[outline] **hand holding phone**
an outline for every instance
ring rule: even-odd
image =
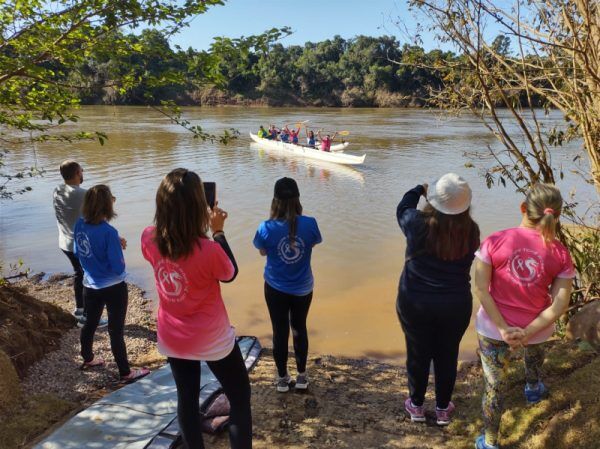
[[[218,207],[214,207],[210,213],[210,218],[209,225],[212,233],[218,232],[224,230],[225,221],[228,216],[227,212]]]

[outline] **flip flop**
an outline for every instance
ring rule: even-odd
[[[136,381],[144,377],[150,373],[150,370],[144,367],[145,368],[134,369],[133,368],[127,376],[121,376],[120,381],[126,383],[131,383]]]
[[[91,361],[87,362],[84,362],[79,368],[83,371],[91,369],[103,367],[105,364],[105,360],[99,357],[94,357]]]

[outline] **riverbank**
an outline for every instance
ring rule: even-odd
[[[454,422],[447,429],[435,426],[431,392],[426,400],[430,410],[426,425],[411,423],[404,414],[402,404],[407,387],[404,368],[372,360],[313,355],[309,361],[311,384],[308,392],[276,393],[273,384],[274,365],[270,351],[266,348],[251,375],[255,440],[254,449],[281,448],[431,448],[470,448],[481,426],[480,405],[481,370],[477,363],[461,363],[454,401],[459,409]],[[0,322],[2,350],[10,338],[6,312],[17,304],[30,304],[22,312],[30,323],[47,323],[46,327],[35,324],[39,331],[48,333],[56,323],[62,323],[54,332],[56,343],[45,346],[37,361],[20,370],[20,385],[7,386],[8,366],[2,365],[2,401],[0,411],[0,448],[14,449],[27,447],[75,413],[120,386],[110,352],[106,330],[99,330],[94,349],[109,362],[105,370],[79,371],[79,332],[69,315],[72,305],[72,278],[56,275],[45,281],[35,278],[17,283],[18,290],[2,288],[2,316]],[[546,381],[553,393],[550,398],[533,407],[525,407],[522,395],[523,372],[518,363],[510,371],[508,410],[504,417],[502,441],[505,448],[552,449],[574,448],[595,449],[600,438],[600,427],[596,419],[600,412],[600,359],[589,346],[565,342],[556,342],[551,345],[546,364]],[[163,357],[156,352],[154,322],[143,291],[130,284],[130,303],[126,326],[126,340],[132,365],[156,368],[164,363]],[[207,447],[221,449],[229,448],[226,434],[206,437]],[[23,356],[18,353],[9,355],[13,361]],[[26,346],[19,352],[26,353],[32,349]],[[31,328],[23,334],[33,335]]]

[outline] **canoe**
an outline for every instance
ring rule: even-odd
[[[260,138],[256,134],[249,133],[252,140],[263,147],[270,149],[277,150],[284,154],[289,153],[313,159],[321,160],[340,164],[351,165],[359,165],[364,162],[366,155],[356,156],[344,153],[343,149],[347,147],[350,143],[346,142],[331,147],[332,152],[327,152],[304,146],[287,143]]]

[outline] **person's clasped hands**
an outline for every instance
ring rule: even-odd
[[[527,332],[523,329],[518,327],[508,327],[503,329],[500,329],[500,333],[503,340],[505,342],[512,348],[510,349],[516,349],[527,345],[528,336]]]

